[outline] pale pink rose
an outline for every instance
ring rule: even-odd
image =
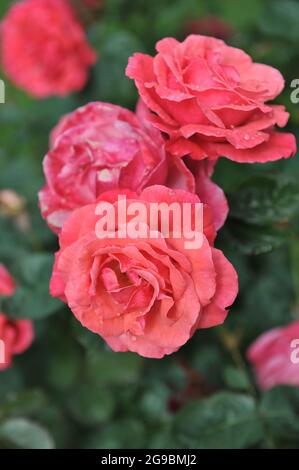
[[[255,63],[244,51],[228,46],[222,40],[199,35],[190,35],[181,43],[173,38],[164,38],[156,44],[157,54],[153,57],[146,54],[136,53],[129,60],[126,72],[127,76],[134,79],[141,98],[152,112],[151,122],[164,133],[167,144],[167,150],[173,155],[179,157],[189,155],[198,161],[207,158],[214,159],[223,156],[238,162],[264,162],[292,156],[296,150],[296,143],[293,134],[277,132],[275,126],[284,127],[288,120],[289,115],[283,106],[266,103],[277,97],[284,87],[284,81],[279,71],[267,65]]]
[[[95,63],[96,55],[88,43],[83,27],[76,18],[72,8],[67,0],[23,0],[12,5],[1,24],[1,58],[4,71],[14,84],[23,89],[36,98],[42,98],[54,95],[62,96],[82,89],[87,81],[90,66]]]
[[[15,284],[14,280],[6,268],[1,262],[0,264],[0,296],[12,296],[15,290]]]
[[[128,235],[124,238],[118,237],[121,227],[117,227],[108,238],[98,238],[95,231],[99,216],[95,215],[97,203],[75,210],[65,223],[59,237],[60,249],[57,254],[51,282],[51,294],[64,300],[82,325],[101,336],[114,351],[132,351],[146,357],[159,358],[176,351],[187,342],[196,330],[222,324],[229,312],[225,309],[232,304],[237,294],[237,274],[222,252],[213,247],[215,232],[213,220],[208,207],[204,207],[204,231],[203,242],[200,247],[186,249],[184,236],[176,238],[170,233],[170,237],[164,237],[160,230],[162,217],[156,229],[159,236],[154,239],[147,231],[144,238],[133,238]],[[180,190],[175,190],[162,186],[153,186],[145,189],[138,195],[128,191],[114,191],[103,194],[100,199],[114,204],[115,209],[118,214],[118,196],[125,194],[127,198],[127,203],[141,201],[148,207],[151,202],[180,203],[191,203],[192,206],[200,201],[196,195]],[[143,223],[148,227],[148,220],[146,216]]]
[[[299,386],[299,320],[293,322],[286,326],[270,330],[260,336],[250,347],[247,352],[247,358],[252,365],[255,373],[257,382],[261,390],[266,390],[278,385],[290,385]]]
[[[54,232],[59,232],[65,220],[74,209],[87,204],[95,202],[102,192],[118,188],[129,189],[139,192],[148,185],[165,183],[167,173],[167,163],[163,140],[159,131],[151,126],[147,127],[129,110],[115,105],[99,102],[95,102],[78,109],[62,119],[51,135],[51,148],[44,160],[44,171],[46,179],[46,184],[39,194],[40,207],[43,216]]]
[[[0,347],[0,371],[6,369],[11,366],[14,355],[20,354],[27,350],[32,343],[34,334],[32,321],[28,320],[13,320],[8,318],[4,313],[0,313],[0,338],[1,342]]]

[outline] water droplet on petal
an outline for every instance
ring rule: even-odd
[[[250,141],[250,136],[247,134],[244,135],[244,140],[248,141],[249,139]]]

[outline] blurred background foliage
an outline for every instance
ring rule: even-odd
[[[2,309],[13,318],[29,317],[35,321],[36,339],[30,350],[16,359],[12,368],[0,374],[0,447],[25,448],[218,448],[258,448],[299,447],[299,390],[291,387],[278,387],[263,394],[258,393],[245,357],[246,347],[262,332],[273,327],[286,324],[299,315],[299,158],[263,165],[241,165],[222,159],[217,166],[215,180],[226,190],[231,208],[228,222],[219,234],[217,244],[236,267],[240,280],[240,293],[224,326],[198,333],[177,353],[162,360],[148,360],[129,353],[117,354],[109,351],[100,338],[83,329],[61,302],[50,298],[48,290],[53,254],[57,247],[56,238],[41,219],[37,205],[37,191],[43,184],[42,159],[47,150],[49,132],[61,115],[91,100],[107,101],[134,109],[137,97],[133,83],[125,77],[124,71],[129,55],[136,51],[153,53],[156,40],[169,35],[182,39],[189,33],[201,33],[223,38],[232,45],[243,48],[256,60],[279,68],[286,79],[285,90],[279,99],[291,113],[289,129],[298,135],[299,105],[290,103],[291,81],[299,76],[299,0],[253,0],[245,4],[238,0],[106,0],[101,14],[88,28],[89,39],[100,56],[87,86],[82,93],[62,99],[33,100],[6,81],[6,103],[0,106],[0,189],[13,189],[24,199],[23,217],[0,210],[0,258],[16,278],[18,287],[14,298],[2,302]],[[2,18],[11,1],[1,0],[0,13]]]

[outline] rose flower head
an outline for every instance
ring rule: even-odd
[[[220,250],[213,247],[215,232],[213,220],[208,206],[203,205],[201,243],[189,246],[189,233],[182,218],[177,226],[177,214],[182,213],[186,204],[189,209],[191,227],[196,226],[196,210],[200,202],[197,195],[181,190],[174,190],[158,184],[145,189],[139,194],[128,191],[118,190],[103,193],[96,203],[74,210],[64,224],[59,237],[60,249],[56,256],[51,283],[51,294],[64,300],[82,325],[101,336],[114,351],[133,351],[144,357],[159,358],[176,351],[187,342],[198,329],[211,327],[223,323],[228,313],[227,309],[233,302],[237,293],[237,275],[233,267]],[[107,233],[102,226],[99,207],[119,215],[114,220]],[[136,211],[137,203],[142,205],[140,227],[142,235],[133,236],[130,230],[136,226],[131,217]],[[165,207],[154,221],[148,215],[153,203]],[[176,205],[171,217],[164,211],[172,205]],[[169,220],[169,232],[165,231],[164,223]],[[123,209],[124,198],[131,211]]]
[[[34,334],[32,322],[29,320],[14,320],[10,319],[4,314],[0,312],[0,371],[6,369],[11,366],[12,362],[13,356],[22,353],[29,348],[32,342]]]
[[[229,46],[222,40],[206,36],[190,35],[182,43],[173,38],[166,38],[159,41],[156,46],[157,54],[153,57],[147,54],[137,53],[130,58],[126,71],[127,76],[134,80],[141,98],[152,113],[151,122],[164,133],[167,144],[167,149],[172,155],[180,157],[189,155],[194,159],[200,160],[208,158],[214,160],[222,156],[241,163],[263,162],[276,160],[293,156],[297,148],[293,134],[278,132],[275,126],[284,127],[288,120],[289,115],[283,106],[267,103],[279,95],[284,86],[284,80],[279,71],[270,66],[253,62],[250,56],[242,50]]]
[[[256,339],[247,351],[247,358],[252,365],[255,373],[258,385],[261,390],[266,390],[279,385],[293,385],[299,387],[299,321],[296,320],[288,325],[272,329],[264,333]]]
[[[72,8],[67,0],[23,0],[12,5],[1,24],[1,60],[4,71],[9,79],[18,87],[24,90],[34,97],[43,98],[54,95],[63,96],[82,89],[87,81],[90,66],[94,64],[96,59],[95,53],[89,44],[82,26],[77,19]]]
[[[46,178],[46,184],[39,194],[39,198],[42,214],[51,228],[56,232],[60,230],[64,221],[74,209],[87,204],[95,202],[102,192],[113,189],[122,188],[129,188],[139,193],[147,185],[164,183],[167,175],[167,166],[163,140],[159,131],[153,127],[145,128],[132,111],[115,105],[99,102],[94,102],[76,110],[62,119],[51,135],[51,148],[44,160],[44,171]]]

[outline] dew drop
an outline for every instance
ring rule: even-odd
[[[249,139],[250,141],[250,136],[247,134],[244,135],[244,140],[248,141]]]

